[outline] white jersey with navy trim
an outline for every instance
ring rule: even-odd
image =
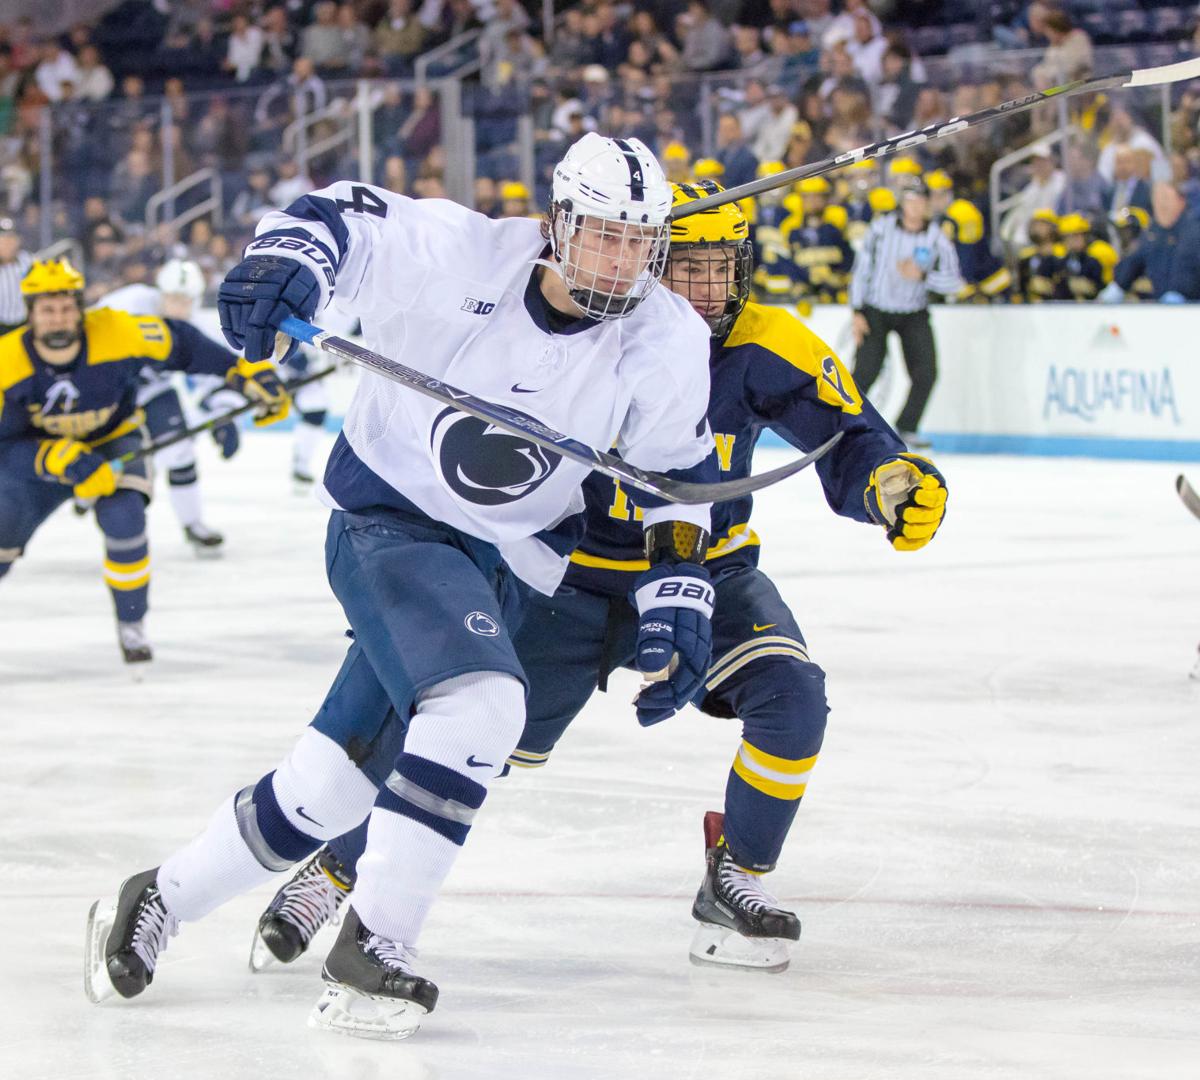
[[[713,444],[705,418],[708,398],[708,328],[684,300],[660,286],[628,317],[607,322],[582,321],[552,334],[527,294],[537,261],[547,247],[537,222],[525,219],[492,220],[446,200],[414,200],[374,187],[340,181],[263,218],[246,255],[267,253],[297,259],[312,268],[322,286],[322,308],[332,297],[360,318],[367,347],[478,396],[508,406],[598,448],[614,447],[636,466],[659,471],[692,468],[707,459]],[[498,545],[525,580],[515,544],[549,527],[582,505],[578,491],[588,469],[367,371],[344,420],[344,441],[366,470],[337,473],[333,456],[321,495],[328,506],[345,508],[361,496],[346,477],[360,476],[364,491],[382,481],[432,518]],[[645,521],[687,519],[709,528],[709,507],[658,506],[646,510]]]

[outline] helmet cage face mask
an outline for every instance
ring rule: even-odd
[[[686,243],[674,242],[671,247],[666,276],[668,287],[687,300],[708,324],[712,338],[721,341],[728,335],[750,296],[753,267],[753,250],[750,240],[738,240]],[[713,297],[725,297],[724,305],[719,311],[707,313],[701,309],[712,303]],[[686,264],[688,272],[683,272]]]
[[[550,204],[550,243],[560,273],[574,303],[589,317],[600,322],[627,317],[657,286],[665,270],[669,244],[669,224],[630,220],[627,213],[612,219],[594,214],[577,214],[570,199]]]

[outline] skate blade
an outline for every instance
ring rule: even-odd
[[[249,970],[254,973],[260,973],[270,967],[279,964],[279,960],[266,944],[257,928],[253,940],[248,962]]]
[[[207,561],[218,560],[223,557],[223,545],[207,546],[196,543],[190,543],[196,559]]]
[[[97,1005],[117,994],[108,976],[106,960],[106,947],[116,915],[116,903],[112,902],[102,907],[103,902],[97,899],[89,910],[85,939],[84,976],[84,987],[86,995],[91,1002]]]
[[[365,995],[342,984],[335,983],[327,986],[308,1018],[308,1026],[358,1038],[389,1041],[398,1041],[412,1036],[418,1030],[427,1010],[417,1003],[395,998]]]
[[[126,662],[125,669],[131,682],[135,684],[141,684],[147,681],[150,674],[150,668],[153,661],[140,661],[136,662]]]
[[[696,930],[689,951],[689,959],[693,965],[722,967],[758,971],[774,974],[784,972],[790,964],[791,939],[781,938],[748,938],[729,928],[702,922]]]

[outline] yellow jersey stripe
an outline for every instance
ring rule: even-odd
[[[718,558],[747,546],[759,545],[761,542],[757,534],[750,528],[748,523],[732,526],[724,537],[714,545],[709,548],[706,554],[706,561]],[[574,564],[590,568],[626,571],[643,571],[649,569],[648,559],[619,560],[606,558],[577,550],[570,555],[570,561]]]

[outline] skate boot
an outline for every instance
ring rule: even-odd
[[[120,645],[125,663],[130,664],[141,664],[152,660],[153,654],[142,621],[118,621],[117,627]]]
[[[165,950],[169,938],[178,932],[179,921],[166,910],[156,883],[157,867],[129,878],[122,884],[115,902],[107,905],[98,900],[90,908],[86,933],[84,983],[86,995],[96,1004],[116,994],[128,999],[137,996],[152,982],[159,953]]]
[[[201,558],[217,558],[222,554],[224,539],[223,535],[201,522],[197,522],[184,528],[186,540],[191,544],[196,555]]]
[[[309,1017],[309,1026],[358,1037],[385,1040],[397,1040],[409,1037],[417,1031],[423,1017],[434,1009],[438,996],[437,986],[413,972],[415,950],[372,933],[362,923],[352,906],[347,913],[337,940],[326,959],[322,974],[328,985]]]
[[[309,466],[299,463],[293,463],[292,473],[293,489],[296,495],[308,495],[312,490],[315,478]]]
[[[761,875],[747,871],[734,862],[723,840],[723,814],[710,812],[705,815],[706,873],[692,909],[693,917],[700,923],[690,947],[690,960],[697,965],[712,964],[775,972],[785,971],[790,961],[790,942],[799,940],[801,928],[797,915],[781,908],[778,901],[762,887]]]
[[[346,872],[327,847],[323,847],[280,888],[260,919],[252,946],[249,964],[251,971],[258,972],[274,963],[291,963],[305,952],[319,929],[328,922],[337,925],[337,912],[348,895],[353,883]]]

